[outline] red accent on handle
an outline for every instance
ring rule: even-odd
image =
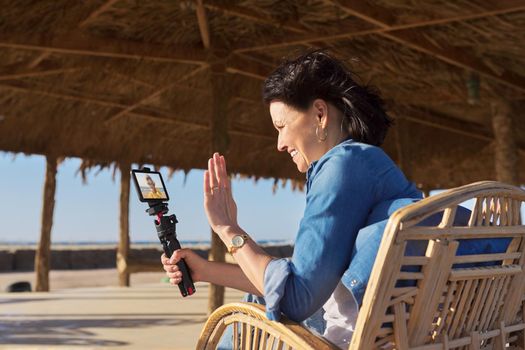
[[[190,287],[188,287],[188,291],[189,295],[192,295],[194,292],[194,290]]]

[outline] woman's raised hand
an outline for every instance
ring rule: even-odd
[[[226,168],[226,162],[224,157],[215,152],[213,157],[208,160],[208,169],[204,174],[204,207],[210,225],[214,231],[220,235],[222,231],[232,227],[237,227],[237,207],[232,195],[230,180]]]

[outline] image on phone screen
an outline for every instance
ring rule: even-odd
[[[162,179],[160,173],[156,172],[142,172],[137,170],[133,170],[132,172],[134,179],[141,201],[162,200],[168,200],[169,198]]]

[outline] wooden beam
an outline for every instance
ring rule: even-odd
[[[525,4],[523,0],[502,0],[484,1],[484,9],[450,17],[405,23],[396,23],[394,19],[388,15],[378,15],[377,7],[373,7],[368,10],[368,15],[364,14],[365,9],[362,1],[340,1],[332,0],[332,3],[339,6],[346,6],[346,10],[355,16],[357,15],[362,19],[368,18],[369,22],[377,22],[377,18],[373,17],[373,14],[382,17],[383,21],[391,24],[387,26],[383,22],[376,23],[377,27],[355,31],[342,31],[338,33],[322,34],[318,34],[310,32],[304,35],[292,36],[270,43],[244,47],[237,47],[234,51],[235,53],[284,47],[296,45],[309,44],[313,42],[327,42],[367,35],[412,28],[421,28],[430,26],[450,23],[506,14],[525,10]]]
[[[467,52],[443,43],[437,44],[429,40],[422,34],[414,29],[410,29],[394,30],[393,24],[396,20],[385,10],[378,10],[378,7],[372,6],[365,2],[356,0],[342,0],[337,2],[344,11],[379,27],[384,30],[377,33],[379,35],[399,43],[410,48],[424,53],[439,59],[449,64],[468,70],[477,72],[486,77],[525,92],[525,78],[503,68],[501,73],[495,72],[481,60]]]
[[[206,131],[210,130],[209,125],[195,122],[184,121],[179,119],[175,119],[171,117],[132,112],[128,115],[135,117],[146,119],[153,121],[170,124],[179,125],[186,125],[184,126],[199,128]],[[277,142],[276,141],[276,136],[268,135],[250,131],[248,130],[231,129],[227,132],[232,135],[247,137],[252,137],[265,139]]]
[[[88,15],[79,25],[79,29],[80,28],[84,27],[95,19],[101,14],[105,12],[115,4],[115,3],[120,0],[107,0],[107,1],[95,10]]]
[[[212,92],[208,89],[191,86],[186,85],[182,84],[177,84],[173,86],[175,87],[184,90],[190,91],[194,93],[196,92],[202,94],[206,95],[210,95]],[[239,101],[248,103],[254,105],[262,106],[262,102],[260,96],[252,98],[238,95],[234,95],[236,96],[231,96],[231,99]]]
[[[460,120],[453,118],[432,110],[424,110],[416,108],[409,108],[405,109],[396,107],[392,112],[397,118],[439,129],[447,131],[489,142],[493,142],[495,138],[493,131],[479,124]],[[525,143],[521,142],[517,145],[519,151],[525,153]]]
[[[129,116],[152,121],[159,122],[176,125],[181,126],[192,127],[204,130],[209,130],[209,126],[205,123],[202,123],[182,120],[175,117],[161,115],[149,113],[144,113],[141,111],[134,111],[129,113]]]
[[[17,85],[9,84],[3,83],[5,84],[0,84],[0,88],[8,89],[8,90],[25,93],[33,94],[50,97],[78,102],[82,102],[96,104],[101,106],[117,108],[127,108],[129,105],[111,101],[98,99],[90,97],[60,93],[58,93],[46,90],[42,90],[29,86]]]
[[[202,42],[205,49],[209,49],[210,47],[210,34],[208,22],[206,15],[205,9],[203,4],[203,0],[197,0],[196,12],[198,21],[199,29],[201,37]]]
[[[199,73],[204,70],[207,66],[202,66],[186,74],[175,82],[170,83],[157,90],[145,97],[138,101],[132,105],[128,106],[116,114],[108,118],[104,123],[111,123],[137,108],[146,102],[160,95],[173,86],[174,84],[183,82]]]
[[[39,95],[59,99],[67,100],[77,102],[81,102],[94,104],[106,107],[124,109],[129,107],[129,105],[106,100],[102,100],[90,97],[72,95],[61,93],[50,92],[46,90],[35,89],[31,87],[15,86],[7,84],[0,84],[0,88],[8,89],[12,91]],[[209,128],[207,124],[201,123],[190,122],[176,119],[171,117],[148,114],[144,113],[141,111],[134,111],[129,113],[131,115],[142,118],[153,120],[198,127],[206,129]]]
[[[282,29],[297,33],[304,33],[308,31],[308,29],[299,23],[292,21],[278,22],[273,18],[265,14],[260,11],[241,6],[230,4],[226,4],[222,1],[212,0],[206,0],[204,7],[228,15],[244,19],[249,21]]]
[[[389,30],[395,30],[421,28],[438,25],[484,18],[502,15],[525,10],[525,1],[521,0],[483,0],[483,8],[477,11],[468,11],[467,13],[445,18],[439,18],[406,23],[397,23],[392,25]]]
[[[501,67],[502,72],[496,72],[480,59],[464,51],[446,44],[447,43],[440,43],[439,46],[415,30],[410,29],[400,31],[381,33],[381,35],[408,47],[434,57],[451,65],[470,71],[474,71],[487,78],[494,80],[521,91],[525,93],[525,77],[516,74]]]
[[[490,130],[478,124],[461,120],[447,116],[431,110],[424,110],[417,108],[409,108],[395,107],[392,113],[399,119],[403,119],[408,121],[454,133],[487,141],[493,140],[493,136]]]
[[[494,138],[492,133],[478,124],[459,120],[442,115],[434,111],[423,111],[419,109],[413,108],[406,109],[401,107],[394,107],[393,112],[398,118],[402,118],[412,122],[483,140],[492,141]],[[90,103],[102,106],[123,109],[129,108],[131,105],[89,97],[51,92],[47,90],[41,90],[30,87],[16,86],[9,84],[0,84],[0,88],[6,89],[18,92],[40,95],[54,98],[80,102]],[[199,123],[181,120],[173,116],[167,116],[155,115],[138,109],[128,113],[136,117],[148,119],[161,122],[183,125],[205,129],[210,128],[204,123]],[[230,130],[230,133],[240,135],[266,138],[274,140],[275,136],[254,133],[244,130]],[[523,145],[519,148],[525,148]]]
[[[136,42],[118,39],[99,38],[76,32],[63,37],[49,38],[20,37],[0,33],[0,46],[14,49],[39,51],[50,54],[52,53],[99,57],[114,59],[146,60],[171,63],[194,64],[202,66],[207,65],[208,54],[204,49],[190,47],[178,48],[171,46]],[[240,74],[260,80],[266,77],[265,73],[261,73],[263,65],[244,59],[234,58],[228,72]],[[264,72],[269,70],[265,67]]]
[[[46,169],[43,196],[43,203],[41,221],[41,233],[40,238],[35,256],[35,264],[36,280],[35,291],[50,291],[49,277],[49,273],[51,262],[51,232],[53,221],[53,217],[55,202],[56,176],[57,170],[57,158],[52,156],[46,156]]]
[[[37,55],[37,56],[27,64],[26,68],[31,69],[35,68],[37,66],[44,60],[50,56],[52,54],[49,52],[44,52]]]
[[[129,107],[129,105],[103,100],[87,97],[57,93],[25,87],[14,86],[6,84],[0,84],[0,88],[8,89],[12,91],[40,95],[54,98],[68,100],[78,102],[90,103],[106,107],[110,107],[123,109]],[[150,112],[145,112],[139,109],[128,113],[131,116],[158,122],[167,123],[177,125],[182,125],[199,128],[205,130],[209,130],[209,124],[182,120],[174,116],[155,115]],[[230,130],[229,132],[233,135],[262,138],[270,140],[275,140],[276,138],[271,135],[261,134],[247,130]]]
[[[206,61],[207,54],[203,49],[188,47],[178,48],[172,45],[165,45],[145,43],[121,39],[100,38],[77,31],[63,36],[49,37],[22,36],[8,33],[0,33],[0,47],[5,47],[15,49],[40,51],[50,53],[55,53],[86,56],[154,61],[204,65]]]
[[[254,10],[240,6],[222,3],[215,0],[206,0],[206,7],[226,14],[245,19],[249,21],[261,24],[290,32],[303,34],[302,38],[306,35],[308,37],[321,35],[317,33],[312,33],[310,29],[297,22],[292,21],[278,22],[273,18],[265,14],[260,11]],[[311,45],[322,48],[326,46],[326,42],[322,41],[308,41]],[[348,30],[338,25],[338,30],[348,32]],[[236,50],[237,54],[244,52],[241,48]],[[260,79],[260,75],[251,75],[257,79]],[[268,64],[266,62],[262,64]]]
[[[245,46],[238,46],[233,49],[233,53],[241,53],[255,51],[261,51],[300,45],[309,45],[313,42],[324,42],[326,43],[339,40],[344,39],[377,33],[379,30],[375,29],[367,29],[349,32],[333,33],[334,34],[315,35],[314,33],[310,33],[298,35],[290,35],[271,42]]]
[[[227,61],[226,66],[226,72],[233,74],[238,74],[258,80],[265,80],[271,72],[273,70],[268,66],[239,55],[232,55]]]
[[[130,81],[139,85],[146,86],[150,88],[155,88],[157,85],[151,83],[143,80],[132,77],[128,75],[112,71],[107,71],[107,73],[117,76]],[[200,93],[203,94],[211,94],[211,91],[208,89],[191,86],[180,83],[176,83],[173,87]],[[261,105],[260,97],[255,98],[251,98],[237,95],[238,96],[232,96],[232,99],[253,104]]]
[[[15,73],[0,75],[0,81],[5,80],[13,80],[23,78],[34,77],[38,77],[58,74],[69,73],[81,70],[83,68],[62,68],[60,69],[42,70],[19,72],[21,73]]]
[[[337,5],[347,13],[364,21],[384,29],[389,29],[395,24],[396,20],[392,13],[378,7],[367,2],[358,0],[334,0],[331,2]]]

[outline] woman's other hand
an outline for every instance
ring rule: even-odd
[[[190,249],[180,249],[175,251],[170,259],[164,254],[162,254],[161,259],[162,264],[167,276],[170,278],[170,284],[177,285],[182,281],[182,273],[176,264],[182,259],[184,259],[194,282],[203,281],[204,279],[204,274],[208,261],[198,255]]]
[[[229,179],[226,168],[226,162],[224,156],[220,156],[218,153],[214,153],[213,157],[208,160],[208,169],[204,174],[204,205],[206,214],[210,225],[214,231],[220,235],[224,230],[233,227],[238,227],[237,216],[237,207],[232,195],[230,179]]]

